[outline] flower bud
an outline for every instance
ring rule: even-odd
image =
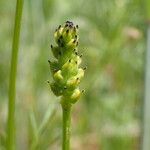
[[[63,77],[61,73],[61,70],[60,70],[55,73],[54,74],[54,79],[59,82],[59,81],[63,81]]]
[[[75,89],[72,95],[71,96],[71,104],[72,102],[74,105],[75,101],[76,103],[79,98],[80,98],[81,94],[80,90],[79,89]]]

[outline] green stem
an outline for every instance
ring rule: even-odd
[[[67,105],[67,107],[65,106],[64,108],[62,105],[63,115],[63,139],[62,146],[62,150],[70,150],[70,130],[71,116],[71,105]]]
[[[14,150],[15,148],[15,104],[16,86],[16,76],[17,70],[18,52],[19,42],[20,32],[21,22],[22,14],[23,4],[23,0],[17,0],[16,7],[15,20],[14,31],[12,47],[11,67],[10,73],[9,90],[9,96],[8,109],[8,113],[7,130],[7,150]]]

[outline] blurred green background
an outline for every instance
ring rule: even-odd
[[[62,124],[61,115],[61,108],[59,104],[59,99],[54,96],[49,87],[46,81],[51,79],[50,69],[47,60],[52,58],[52,54],[50,50],[50,44],[54,44],[53,35],[54,31],[59,24],[63,24],[67,19],[79,25],[80,33],[80,40],[79,47],[80,53],[83,53],[83,67],[88,66],[86,73],[81,85],[81,89],[85,89],[86,91],[78,103],[73,107],[71,147],[72,150],[136,150],[140,147],[141,127],[141,112],[143,100],[144,64],[145,45],[146,37],[145,32],[146,28],[142,2],[139,0],[51,0],[25,0],[23,13],[20,46],[18,65],[17,82],[16,107],[16,124],[17,150],[24,150],[32,149],[41,150],[57,150],[61,149],[61,128]],[[14,21],[16,0],[0,0],[0,93],[0,150],[4,150],[6,135],[7,108],[8,96],[8,87],[10,67],[11,49]]]

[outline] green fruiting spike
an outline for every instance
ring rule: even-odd
[[[68,21],[63,25],[63,26],[59,25],[54,34],[55,41],[57,45],[53,47],[51,44],[51,49],[55,59],[54,61],[48,61],[50,66],[51,74],[52,72],[53,79],[52,83],[49,83],[51,88],[51,89],[56,96],[60,96],[61,98],[61,102],[63,113],[63,133],[62,150],[70,150],[70,132],[71,112],[71,106],[78,101],[84,91],[84,90],[80,91],[79,86],[81,80],[84,76],[84,74],[86,67],[82,69],[80,66],[82,59],[82,55],[79,55],[78,48],[79,39],[78,32],[78,25],[75,26],[72,22]]]
[[[49,61],[50,67],[54,81],[50,84],[51,89],[56,96],[61,96],[61,103],[70,104],[72,104],[76,102],[80,97],[82,92],[79,89],[79,84],[84,75],[85,70],[79,67],[81,63],[81,56],[79,56],[77,47],[78,47],[79,36],[78,35],[78,24],[76,27],[72,22],[68,21],[62,26],[61,24],[58,28],[57,28],[54,34],[55,41],[57,45],[58,46],[52,46],[51,44],[51,49],[54,56],[56,60],[52,61]]]

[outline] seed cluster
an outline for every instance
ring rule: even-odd
[[[51,88],[51,89],[56,96],[61,96],[61,102],[71,104],[76,102],[80,97],[83,91],[84,90],[80,91],[79,86],[79,84],[84,75],[84,72],[86,68],[83,69],[79,67],[81,63],[81,59],[82,55],[79,55],[77,47],[79,38],[78,33],[78,25],[74,26],[73,22],[67,21],[66,21],[65,25],[61,26],[61,25],[57,28],[54,34],[54,37],[57,44],[57,46],[55,46],[51,45],[51,49],[55,59],[54,61],[48,61],[49,63],[53,78],[53,82],[49,83]]]

